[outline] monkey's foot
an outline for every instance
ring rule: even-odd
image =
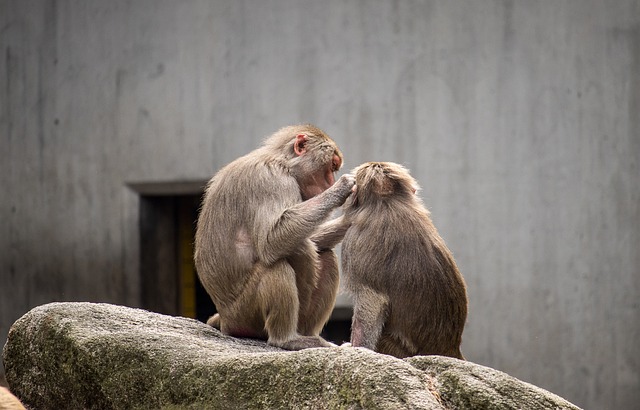
[[[219,330],[220,330],[221,327],[220,322],[220,315],[217,313],[216,313],[207,320],[207,324]]]
[[[287,341],[282,342],[278,342],[268,341],[268,344],[288,350],[300,350],[309,348],[328,347],[335,347],[336,345],[327,341],[319,336],[299,336],[295,338]]]

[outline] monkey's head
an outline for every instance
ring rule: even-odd
[[[317,127],[308,124],[284,127],[269,138],[265,143],[267,147],[281,154],[284,161],[284,165],[297,180],[304,201],[321,193],[333,185],[335,181],[335,174],[341,167],[343,163],[343,155],[333,140]]]
[[[369,204],[391,198],[396,199],[412,199],[419,188],[417,181],[410,175],[408,170],[399,164],[390,162],[369,162],[356,167],[352,172],[355,176],[357,189],[355,195],[352,195],[350,206],[357,207],[363,204]]]

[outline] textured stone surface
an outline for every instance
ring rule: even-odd
[[[13,392],[29,407],[40,409],[79,408],[109,409],[114,408],[206,408],[220,409],[241,408],[385,409],[514,408],[577,408],[559,397],[497,371],[470,363],[442,357],[418,357],[402,360],[363,349],[345,348],[313,349],[296,352],[287,352],[267,345],[259,341],[231,338],[195,320],[161,315],[142,310],[104,304],[82,303],[53,303],[32,309],[13,325],[3,352],[7,380]]]
[[[407,359],[406,361],[435,379],[434,386],[446,408],[463,409],[516,409],[541,410],[576,407],[558,396],[536,386],[526,383],[497,370],[461,360],[452,360],[446,357],[436,356],[418,356]]]

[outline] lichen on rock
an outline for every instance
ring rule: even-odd
[[[428,409],[473,408],[502,409],[523,407],[575,409],[573,405],[554,395],[495,370],[450,358],[430,356],[402,360],[360,348],[322,348],[291,352],[272,347],[261,341],[229,337],[202,323],[191,319],[161,315],[143,310],[105,304],[85,303],[53,303],[34,308],[13,324],[3,351],[6,378],[13,392],[27,407],[41,409],[117,409],[121,408],[138,409],[285,409]]]

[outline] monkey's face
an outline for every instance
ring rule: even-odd
[[[335,174],[341,168],[343,161],[342,154],[334,142],[324,135],[315,135],[299,134],[294,145],[294,152],[297,157],[294,164],[295,171],[303,199],[306,200],[315,196],[323,192],[335,183]]]
[[[369,162],[356,167],[352,172],[355,176],[357,189],[351,205],[355,207],[390,198],[413,196],[419,188],[418,184],[409,173],[409,171],[400,164],[389,162]]]

